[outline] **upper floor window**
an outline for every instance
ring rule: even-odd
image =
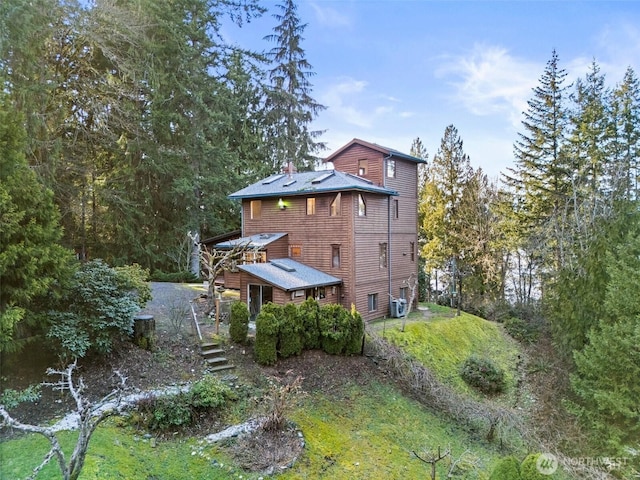
[[[359,159],[358,162],[358,175],[361,176],[366,176],[368,172],[368,160],[366,159]]]
[[[330,206],[330,216],[340,216],[341,212],[341,193],[338,193],[334,198],[331,203]]]
[[[399,217],[399,201],[398,199],[394,199],[393,208],[393,217],[396,219],[400,218]]]
[[[335,268],[339,268],[340,266],[340,246],[338,245],[332,245],[332,267]]]
[[[301,245],[290,245],[289,248],[289,256],[292,257],[301,257],[302,252],[302,248]]]
[[[306,208],[306,214],[309,215],[315,215],[316,211],[316,199],[313,197],[309,197],[308,199],[307,197]]]
[[[413,263],[415,260],[415,242],[410,242],[410,258]]]
[[[261,200],[252,200],[250,203],[250,218],[253,219],[259,219],[261,215]]]
[[[380,243],[379,246],[379,264],[380,268],[386,268],[388,263],[387,256],[388,258],[387,251],[387,243]]]
[[[388,178],[395,178],[396,174],[396,161],[392,159],[387,159],[386,167],[386,174]]]
[[[366,216],[366,204],[364,198],[362,194],[358,194],[358,216]]]

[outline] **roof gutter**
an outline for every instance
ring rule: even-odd
[[[391,254],[392,250],[391,245],[391,195],[387,195],[387,263],[388,279],[387,277],[388,285],[388,305],[389,311],[391,314],[392,300],[392,288],[391,284],[392,272],[392,261]],[[382,173],[383,179],[383,187],[386,188],[387,178],[387,166],[386,162],[394,156],[391,152],[389,155],[383,158],[383,169]]]

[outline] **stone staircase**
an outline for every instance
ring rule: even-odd
[[[230,364],[227,358],[225,358],[225,350],[221,348],[219,343],[215,342],[202,342],[200,345],[200,354],[208,366],[208,371],[215,372],[234,369],[234,365]]]

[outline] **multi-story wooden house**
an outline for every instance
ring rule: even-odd
[[[424,160],[384,147],[355,139],[324,160],[333,163],[334,169],[310,172],[276,174],[234,193],[229,197],[242,200],[242,238],[218,244],[216,248],[228,248],[238,244],[249,244],[254,248],[235,274],[225,275],[225,286],[239,288],[242,301],[248,304],[252,315],[257,314],[261,305],[269,301],[278,303],[301,302],[311,295],[322,303],[339,303],[349,309],[353,303],[366,321],[391,314],[392,300],[408,298],[408,280],[417,275],[417,211],[418,165]]]

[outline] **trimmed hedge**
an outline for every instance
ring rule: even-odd
[[[352,307],[351,312],[338,304],[328,304],[321,306],[314,299],[308,299],[298,306],[292,303],[282,306],[271,303],[265,304],[256,319],[256,333],[255,356],[257,362],[266,365],[272,365],[276,363],[278,356],[282,358],[300,354],[304,349],[322,348],[326,353],[337,355],[342,354],[361,354],[364,335],[364,323],[360,314]]]
[[[302,332],[303,348],[306,349],[317,349],[321,348],[321,340],[319,324],[319,319],[320,305],[315,299],[310,297],[300,304],[298,308],[299,315],[303,328]]]
[[[229,333],[230,337],[233,342],[242,344],[246,343],[248,334],[249,316],[250,316],[248,308],[246,304],[239,301],[231,303],[231,312],[229,328]]]
[[[281,358],[287,358],[296,355],[300,355],[303,349],[303,341],[301,337],[301,333],[303,328],[298,309],[295,304],[289,303],[284,306],[282,320],[279,325],[279,333],[278,352]]]
[[[256,318],[256,333],[254,351],[257,362],[263,365],[274,365],[277,360],[277,352],[279,328],[279,318],[282,318],[282,307],[271,303],[264,305]]]

